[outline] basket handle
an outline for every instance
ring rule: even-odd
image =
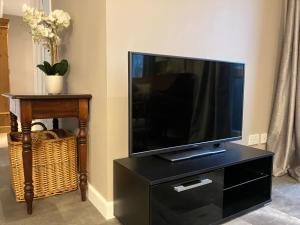
[[[60,138],[55,132],[46,130],[46,131],[43,132],[43,134],[47,134],[51,135],[54,139],[59,139]]]
[[[40,125],[43,129],[43,131],[47,131],[47,128],[43,123],[39,122],[35,122],[31,124],[31,128],[32,127],[36,125]]]

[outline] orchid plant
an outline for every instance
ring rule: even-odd
[[[69,27],[71,18],[69,14],[62,10],[57,10],[51,11],[49,15],[48,15],[43,11],[24,5],[23,10],[24,15],[23,18],[24,22],[30,27],[31,31],[32,38],[35,43],[44,45],[50,51],[51,55],[51,63],[53,68],[65,68],[57,75],[63,75],[67,72],[66,65],[68,68],[68,63],[65,59],[58,63],[58,46],[60,45],[61,41],[60,35],[65,28]],[[49,67],[50,63],[44,61],[44,65],[38,65],[37,67],[44,71],[48,75],[55,75],[52,69],[44,69]]]

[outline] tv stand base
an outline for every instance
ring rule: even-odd
[[[221,224],[227,221],[259,208],[271,202],[272,178],[272,167],[273,153],[231,143],[225,143],[223,146],[226,152],[205,157],[200,157],[189,160],[185,160],[175,163],[171,163],[158,157],[150,156],[135,158],[126,158],[114,160],[114,216],[124,225],[202,225]]]
[[[199,148],[190,150],[173,152],[169,153],[165,153],[157,155],[159,157],[169,161],[174,162],[182,160],[190,159],[192,158],[205,156],[222,153],[226,151],[227,150],[221,147],[202,147],[204,148]]]

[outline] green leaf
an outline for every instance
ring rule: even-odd
[[[68,66],[68,61],[64,59],[65,60],[63,60],[56,66],[56,70],[58,73],[58,74],[62,76],[63,75],[67,72],[69,65]]]
[[[55,74],[60,73],[58,72],[59,70],[60,63],[55,63],[52,67],[54,75]]]
[[[36,66],[45,73],[46,73],[46,69],[44,65],[40,64]]]
[[[64,59],[60,62],[53,65],[46,61],[42,64],[36,66],[46,74],[49,75],[54,75],[58,74],[62,76],[67,72],[69,65],[68,66],[68,61]]]
[[[53,72],[52,67],[50,63],[46,61],[44,61],[44,64],[47,76],[48,75],[53,75]]]

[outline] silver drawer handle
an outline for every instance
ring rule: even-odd
[[[176,192],[180,192],[188,190],[202,186],[212,183],[212,180],[208,179],[202,179],[204,180],[199,180],[199,183],[193,184],[189,186],[179,185],[180,186],[175,186],[174,189]]]

